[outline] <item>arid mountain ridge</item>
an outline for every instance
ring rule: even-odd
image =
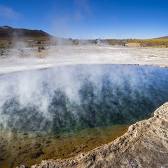
[[[70,39],[62,38],[58,38],[42,30],[34,30],[22,28],[15,28],[8,26],[0,26],[0,48],[9,47],[12,45],[10,44],[17,40],[23,40],[27,42],[32,46],[35,44],[36,44],[57,45],[61,39],[62,44],[63,43],[76,45],[81,44],[101,44],[118,45],[132,47],[154,47],[152,46],[161,47],[168,47],[168,36],[158,37],[159,38],[145,39],[131,39],[133,38],[127,39],[111,39],[113,38],[105,39],[90,39],[86,40],[78,39],[74,39],[68,38]]]
[[[15,28],[8,26],[1,26],[0,29],[0,39],[10,39],[15,37],[20,38],[30,38],[34,39],[32,38],[43,37],[49,38],[52,36],[47,33],[41,30],[33,30],[21,28]]]
[[[11,38],[12,36],[23,37],[29,37],[29,38],[33,37],[31,38],[36,37],[51,37],[53,36],[48,33],[42,30],[38,30],[34,29],[35,30],[23,28],[14,28],[10,26],[0,26],[0,38]],[[168,39],[168,36],[162,36],[164,37],[153,38],[156,39]],[[121,38],[120,40],[122,40]]]

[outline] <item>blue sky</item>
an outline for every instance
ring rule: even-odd
[[[146,38],[157,37],[161,36],[168,35],[168,0],[0,0],[0,25],[7,25],[17,27],[21,27],[35,29],[41,29],[59,37],[80,38]]]

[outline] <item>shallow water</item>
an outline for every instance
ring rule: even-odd
[[[28,166],[39,163],[43,160],[48,159],[53,159],[66,158],[74,156],[82,152],[86,152],[99,146],[107,143],[111,141],[125,133],[127,129],[128,125],[117,125],[109,127],[101,128],[95,128],[85,129],[81,131],[75,132],[72,134],[68,134],[53,136],[48,135],[48,136],[41,134],[29,134],[5,132],[1,133],[0,140],[0,147],[1,151],[0,156],[0,167],[2,168],[15,167],[22,164]]]
[[[25,163],[34,163],[42,159],[55,158],[65,158],[77,153],[90,150],[103,143],[109,142],[121,135],[126,131],[127,126],[140,120],[150,117],[155,109],[168,100],[168,69],[151,66],[125,65],[73,65],[69,66],[61,66],[53,68],[33,71],[28,71],[8,74],[0,76],[0,119],[1,135],[5,134],[6,139],[1,142],[10,140],[7,146],[1,143],[1,150],[5,153],[0,157],[2,162],[10,165]],[[94,141],[90,147],[85,147],[88,143],[87,135],[90,135]],[[46,152],[47,149],[46,142],[50,141],[49,148],[54,150]],[[61,142],[66,141],[64,145],[56,144],[61,137]],[[40,141],[39,145],[33,147],[35,141]],[[94,134],[95,130],[100,130],[95,133],[99,135],[96,139]],[[11,159],[8,162],[6,159],[9,154]],[[17,145],[12,146],[13,142],[18,144],[22,144],[21,146]],[[78,148],[78,152],[73,152],[74,148]],[[26,162],[27,158],[31,158],[30,160]],[[13,135],[8,135],[12,131]],[[17,155],[15,157],[15,151],[17,151]],[[79,149],[82,144],[84,146]],[[31,145],[31,150],[28,150]],[[54,145],[57,149],[53,148]],[[71,143],[76,145],[70,145]]]

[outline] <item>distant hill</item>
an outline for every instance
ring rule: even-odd
[[[0,39],[11,39],[16,37],[17,38],[24,38],[33,39],[42,38],[46,38],[46,39],[51,37],[51,35],[41,30],[34,30],[19,28],[15,28],[8,26],[1,26],[0,29]]]
[[[24,41],[27,45],[28,46],[32,47],[39,46],[43,47],[45,45],[55,45],[57,39],[53,36],[44,31],[40,30],[34,30],[22,28],[15,28],[8,26],[0,26],[0,48],[9,48],[14,46],[16,42]],[[52,39],[52,44],[51,41],[51,37]]]
[[[168,36],[162,36],[164,37],[160,37],[157,39],[168,39]]]
[[[22,28],[15,28],[8,26],[0,26],[0,48],[12,47],[15,43],[17,41],[23,41],[27,42],[28,46],[32,47],[37,46],[45,46],[63,44],[67,45],[71,44],[76,45],[95,44],[97,45],[102,44],[116,45],[125,46],[131,46],[136,47],[134,46],[147,47],[168,47],[168,36],[158,37],[160,38],[144,39],[95,39],[89,40],[76,39],[58,38],[51,35],[44,31],[40,30],[33,30]]]

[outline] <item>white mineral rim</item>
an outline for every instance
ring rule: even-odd
[[[150,65],[154,65],[166,67],[168,66],[168,48],[131,48],[123,47],[103,46],[99,46],[94,45],[90,46],[60,46],[54,47],[47,49],[45,53],[43,53],[44,57],[40,58],[34,57],[35,53],[30,49],[25,50],[28,57],[22,57],[17,56],[17,53],[10,51],[9,57],[4,57],[0,61],[0,74],[8,73],[13,72],[29,70],[40,69],[58,66],[61,65],[87,64],[129,64]]]

